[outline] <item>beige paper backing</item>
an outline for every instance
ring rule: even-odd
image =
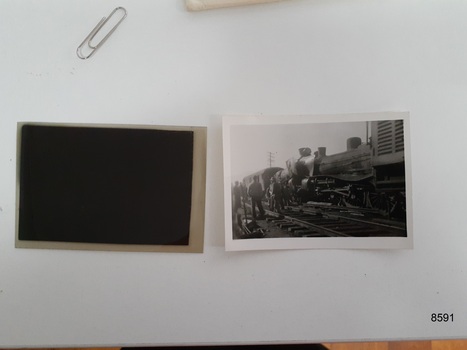
[[[221,8],[238,6],[258,4],[281,1],[283,0],[186,0],[186,6],[189,11],[197,11],[214,9]]]

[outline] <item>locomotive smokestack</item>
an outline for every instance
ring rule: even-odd
[[[358,148],[361,144],[361,138],[359,137],[352,137],[347,139],[347,151],[353,150]]]
[[[326,156],[326,147],[318,147],[318,157],[322,157]]]

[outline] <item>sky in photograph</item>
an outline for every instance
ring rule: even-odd
[[[268,125],[230,125],[230,158],[232,181],[241,180],[245,176],[270,166],[270,154],[273,158],[272,166],[287,168],[285,163],[287,159],[300,157],[298,149],[304,147],[310,147],[313,153],[320,147],[326,147],[326,154],[329,155],[346,151],[347,139],[351,137],[359,137],[366,143],[366,122],[336,122],[330,123],[290,124]]]

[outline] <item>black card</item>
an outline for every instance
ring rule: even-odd
[[[25,124],[20,127],[20,144],[18,241],[37,241],[137,245],[188,246],[190,241],[190,227],[192,207],[194,151],[194,130],[167,130],[143,128],[37,125]]]

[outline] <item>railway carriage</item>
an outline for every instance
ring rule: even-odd
[[[277,176],[277,174],[279,174],[285,169],[278,167],[270,167],[256,172],[247,176],[243,179],[243,183],[247,189],[254,181],[254,177],[257,176],[259,177],[259,181],[261,184],[264,191],[269,186],[271,177]]]

